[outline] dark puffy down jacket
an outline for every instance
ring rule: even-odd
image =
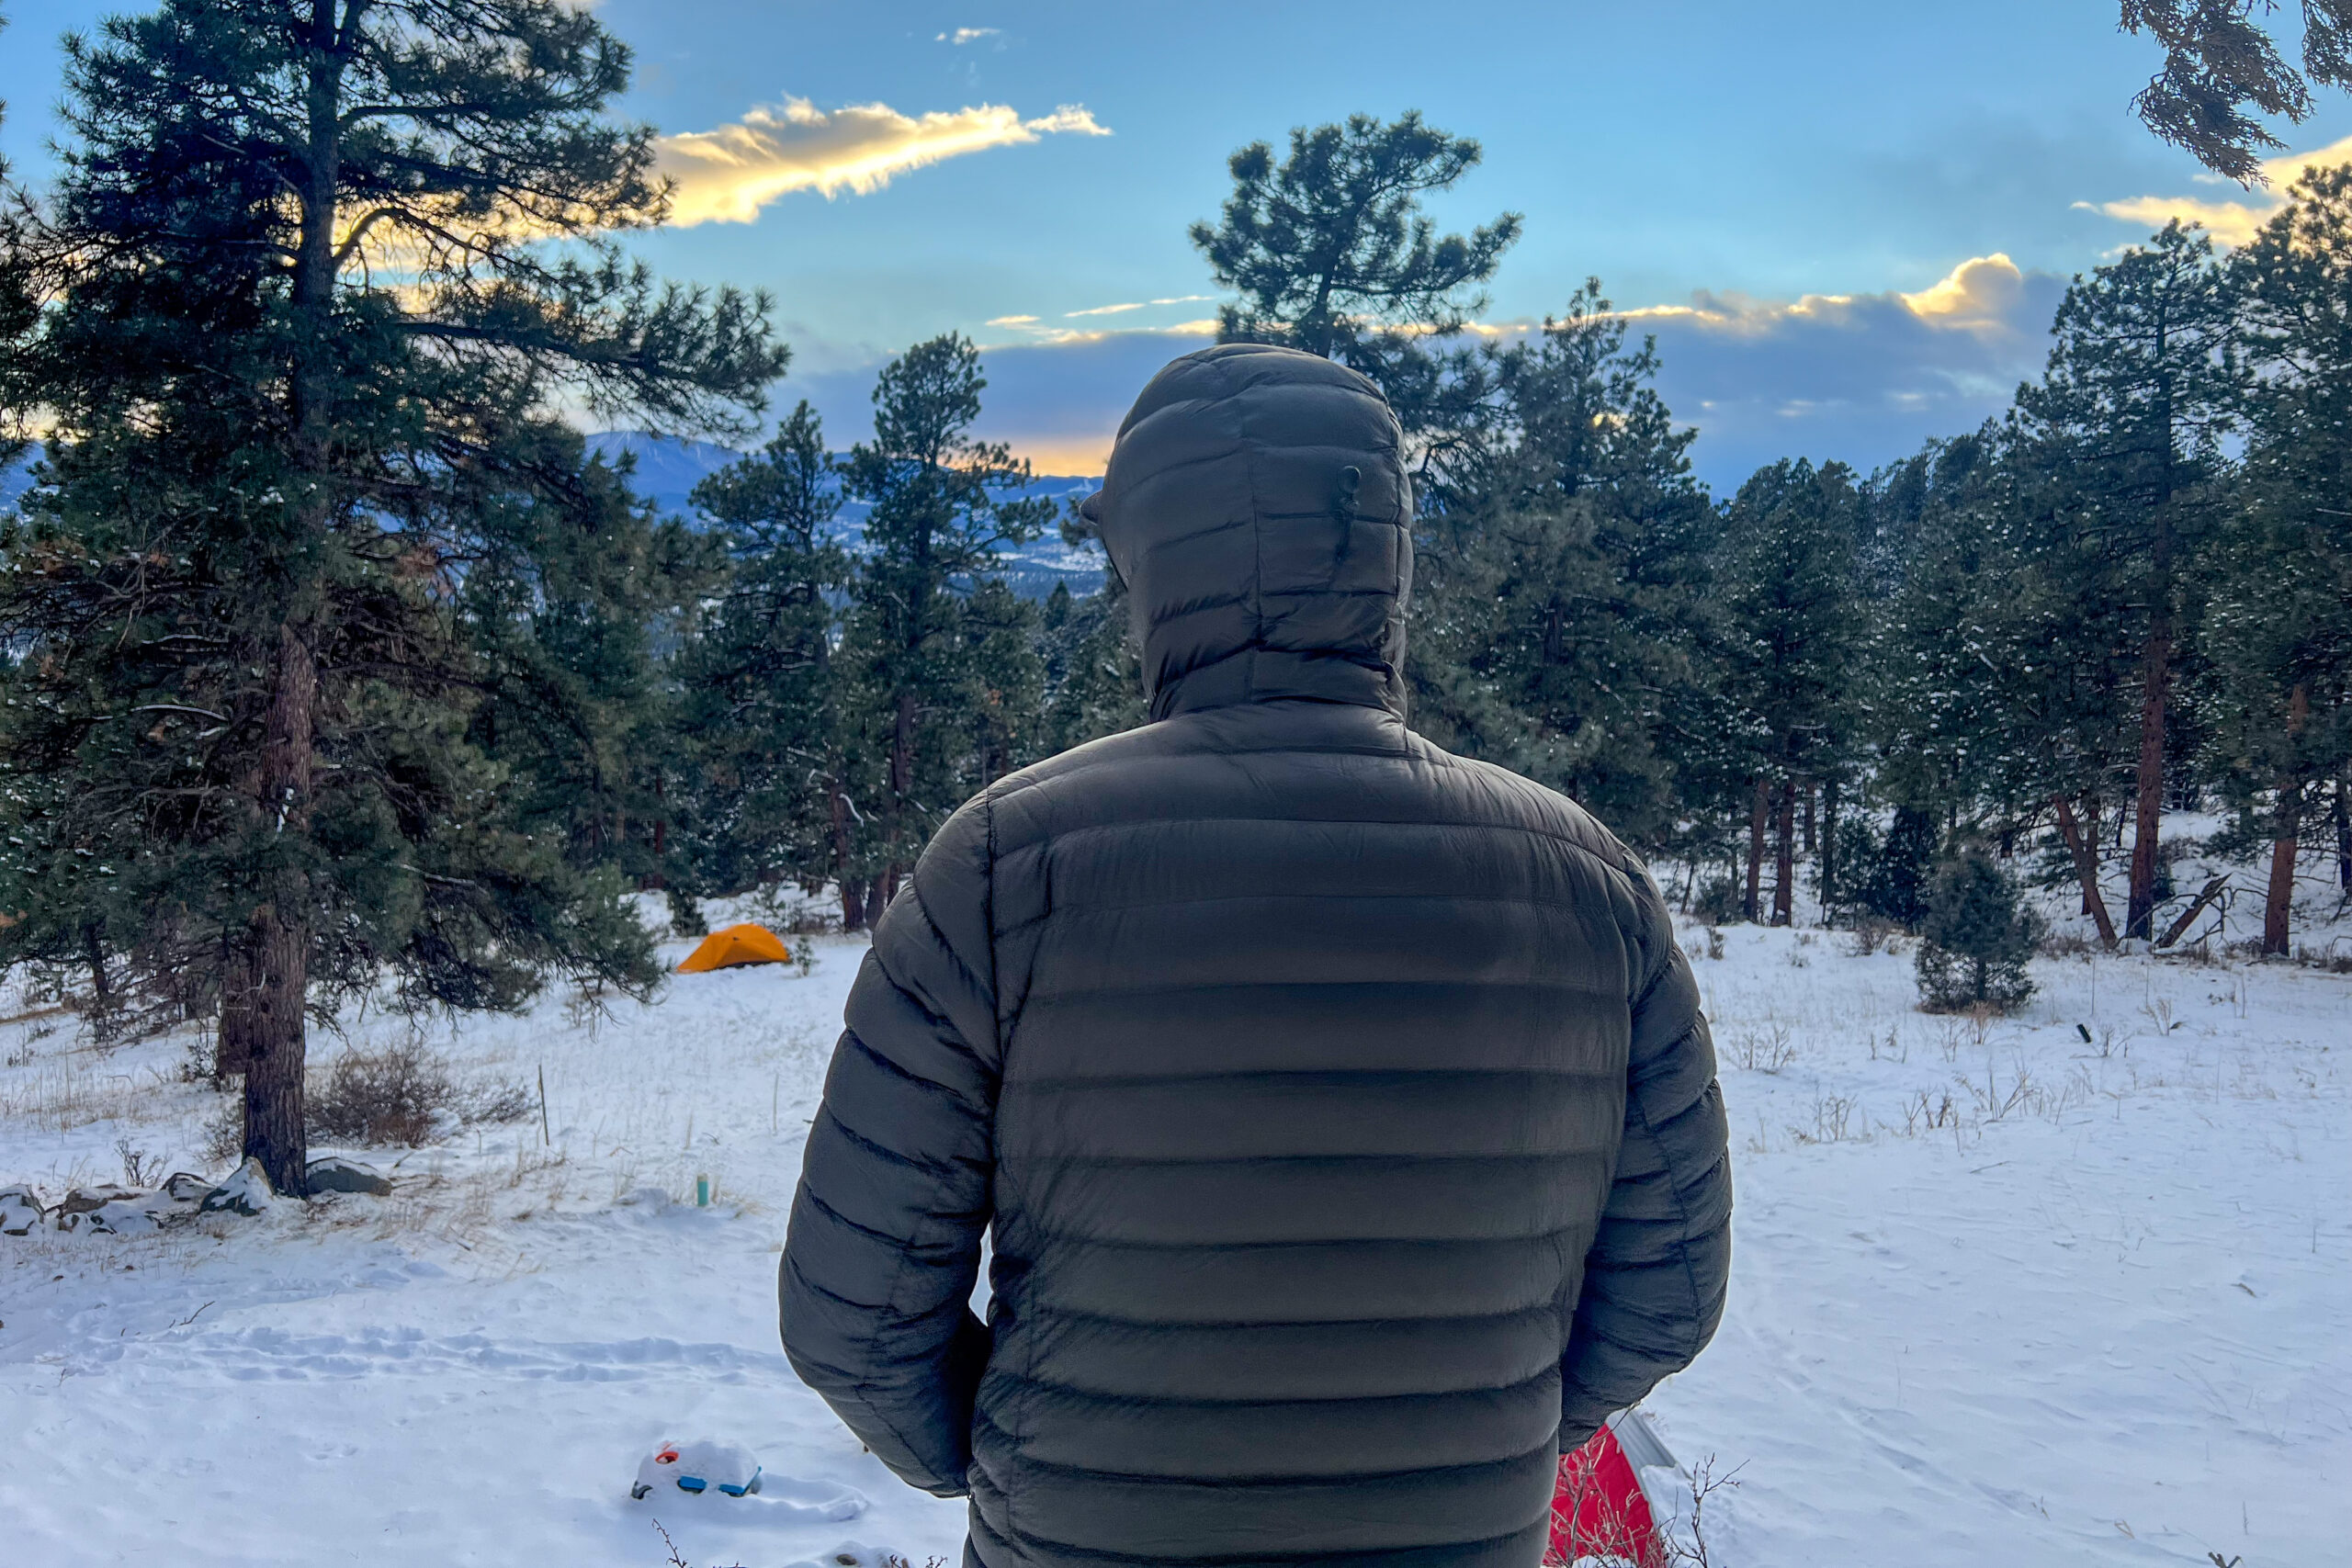
[[[1180,358],[1153,379],[1120,433],[1099,513],[1144,639],[1153,722],[1004,778],[949,820],[877,926],[810,1134],[782,1269],[782,1333],[793,1367],[895,1472],[922,1489],[972,1497],[970,1561],[984,1564],[1532,1564],[1542,1554],[1556,1456],[1698,1353],[1719,1318],[1729,1257],[1726,1127],[1693,979],[1644,866],[1571,801],[1495,767],[1458,759],[1408,732],[1399,670],[1412,552],[1396,423],[1368,380],[1291,350],[1230,344]],[[989,1324],[967,1311],[984,1233],[994,1226]]]

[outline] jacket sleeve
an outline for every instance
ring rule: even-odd
[[[1688,1366],[1712,1337],[1724,1309],[1729,1269],[1731,1194],[1727,1126],[1709,1032],[1689,962],[1675,945],[1664,903],[1645,874],[1640,880],[1650,951],[1665,950],[1634,1002],[1623,1140],[1601,1226],[1587,1258],[1582,1289],[1563,1366],[1563,1451],[1582,1444],[1614,1412],[1635,1404],[1662,1379]]]
[[[847,1004],[845,1023],[809,1134],[780,1270],[780,1325],[786,1353],[796,1372],[893,1472],[910,1484],[943,1497],[965,1495],[973,1400],[988,1352],[989,1331],[967,1308],[990,1211],[998,1070],[989,901],[988,803],[981,799],[950,818],[879,921]]]

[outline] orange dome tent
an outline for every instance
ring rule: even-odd
[[[794,957],[787,945],[776,935],[755,923],[741,923],[712,932],[677,966],[680,972],[705,972],[730,966],[792,962]]]

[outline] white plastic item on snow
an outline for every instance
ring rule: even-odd
[[[658,1485],[670,1484],[691,1494],[716,1491],[733,1497],[760,1491],[761,1467],[753,1455],[740,1446],[707,1440],[662,1443],[640,1462],[631,1491],[632,1499],[642,1499]]]

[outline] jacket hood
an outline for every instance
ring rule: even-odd
[[[1120,427],[1102,492],[1087,503],[1114,567],[1127,585],[1152,717],[1284,697],[1406,709],[1402,668],[1412,565],[1411,502],[1398,422],[1374,385],[1361,374],[1313,355],[1265,344],[1222,344],[1180,357],[1154,376]]]

